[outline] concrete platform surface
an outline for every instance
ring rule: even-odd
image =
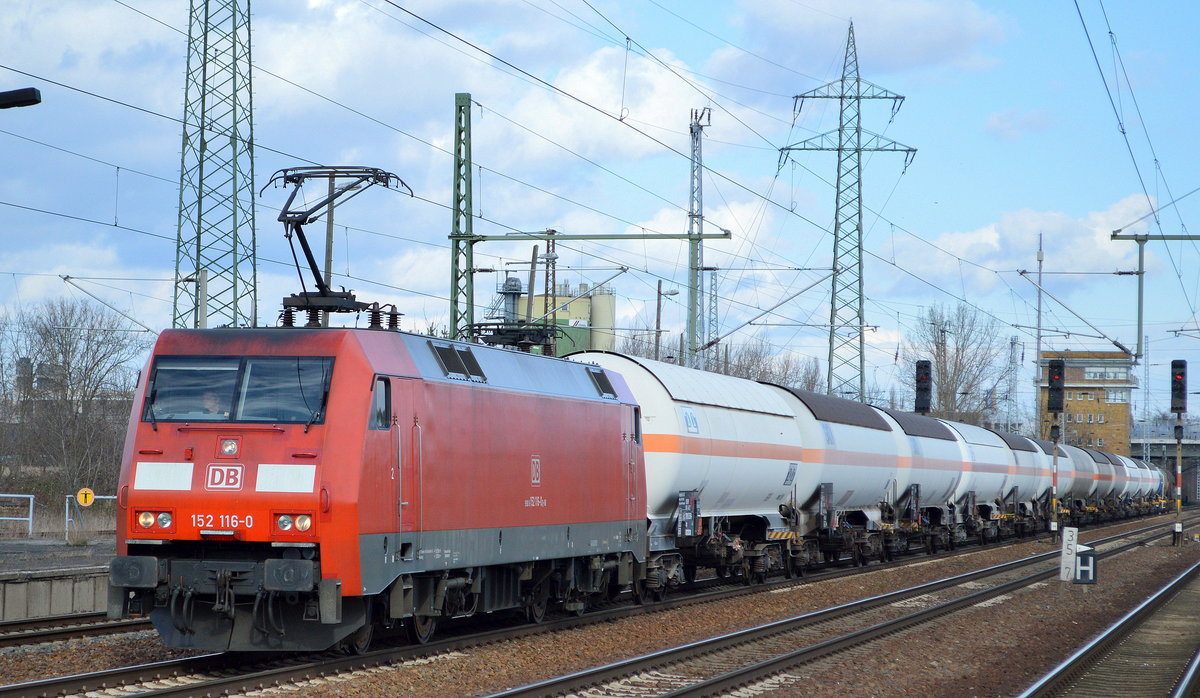
[[[16,572],[32,572],[108,565],[115,553],[115,537],[98,536],[84,545],[70,545],[62,538],[20,538],[0,539],[0,574]]]

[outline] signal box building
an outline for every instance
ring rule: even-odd
[[[1045,411],[1048,389],[1048,361],[1052,359],[1064,359],[1064,395],[1062,422],[1062,442],[1074,446],[1104,450],[1111,453],[1129,456],[1132,418],[1131,399],[1132,390],[1138,387],[1132,368],[1132,358],[1124,352],[1061,351],[1057,352],[1042,352],[1039,361],[1039,410],[1042,414],[1040,434],[1042,439],[1048,439],[1055,415]]]

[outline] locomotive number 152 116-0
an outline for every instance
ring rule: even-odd
[[[215,526],[226,529],[252,528],[254,523],[254,518],[251,514],[242,516],[229,514],[192,514],[191,517],[192,526],[200,528],[210,528]]]

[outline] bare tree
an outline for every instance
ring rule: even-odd
[[[960,304],[951,309],[938,305],[929,307],[915,328],[904,340],[901,353],[906,364],[912,367],[919,358],[932,361],[933,389],[932,415],[979,425],[1002,398],[1002,392],[1007,384],[1008,367],[1004,360],[1006,345],[998,324],[965,304]],[[902,379],[911,392],[916,389],[914,371],[902,372]]]
[[[736,344],[720,345],[711,351],[718,352],[713,362],[714,372],[811,391],[820,391],[825,383],[818,359],[811,357],[803,359],[790,354],[781,353],[778,349],[760,337],[756,337],[747,342]],[[653,359],[654,351],[653,330],[625,334],[618,348],[619,353]],[[659,358],[666,360],[676,354],[677,348],[671,343],[663,343]]]
[[[35,494],[60,496],[86,486],[109,492],[115,489],[126,427],[138,370],[149,340],[122,317],[93,302],[59,298],[18,314],[4,323],[4,338],[0,346],[5,414],[4,468],[0,468],[0,487],[10,488],[20,481],[23,491],[35,490]]]

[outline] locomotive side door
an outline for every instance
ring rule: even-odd
[[[644,512],[639,513],[637,509],[638,497],[638,480],[637,463],[640,456],[642,447],[641,414],[640,407],[622,406],[622,418],[628,426],[629,431],[628,436],[625,440],[624,465],[624,473],[626,498],[625,517],[627,521],[635,521],[644,516]]]
[[[418,548],[416,537],[421,527],[421,495],[420,488],[422,463],[423,427],[417,407],[422,383],[419,379],[392,377],[391,381],[393,401],[392,406],[393,421],[392,426],[396,447],[394,465],[394,512],[399,524],[397,530],[404,534],[402,550],[408,552],[407,557]]]

